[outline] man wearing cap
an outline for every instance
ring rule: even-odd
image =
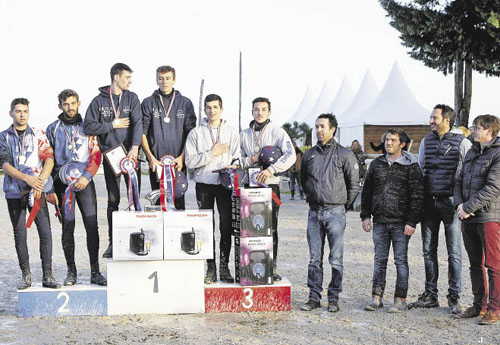
[[[280,187],[279,189],[280,178],[277,174],[286,172],[296,161],[296,154],[290,138],[285,130],[275,125],[269,118],[271,114],[271,104],[268,98],[259,97],[253,100],[252,105],[252,115],[254,119],[250,122],[249,127],[241,132],[240,136],[241,146],[242,164],[244,168],[261,165],[259,161],[259,154],[262,149],[267,146],[274,146],[279,148],[283,155],[275,162],[259,173],[256,178],[257,182],[269,185],[278,198],[280,197]],[[275,282],[281,280],[281,276],[277,273],[278,235],[278,222],[279,206],[273,199],[272,208],[272,221],[274,265],[273,274]]]
[[[159,189],[158,176],[161,176],[158,170],[162,165],[161,158],[168,155],[173,156],[176,169],[185,173],[184,162],[184,147],[188,133],[196,126],[196,116],[193,105],[190,99],[184,96],[177,90],[173,88],[176,81],[176,73],[174,68],[170,66],[159,66],[156,71],[156,81],[159,89],[155,90],[152,95],[144,99],[142,103],[143,123],[142,146],[149,162],[150,168],[149,176],[152,190]],[[175,209],[185,209],[185,203],[184,196],[175,199]]]
[[[17,288],[21,290],[29,288],[32,282],[27,243],[27,232],[26,209],[30,211],[29,223],[32,216],[36,214],[34,219],[40,239],[40,255],[43,273],[42,286],[55,289],[60,287],[52,275],[52,238],[48,208],[45,199],[45,195],[51,185],[50,173],[54,165],[53,151],[45,134],[42,130],[38,130],[29,126],[28,121],[30,115],[28,99],[22,98],[16,98],[11,102],[10,115],[13,120],[13,124],[0,134],[0,159],[5,175],[3,187],[10,217],[13,227],[16,250],[23,278]]]
[[[185,158],[187,167],[194,170],[194,179],[196,183],[196,198],[200,209],[213,209],[216,201],[219,215],[220,244],[219,242],[220,256],[219,277],[222,282],[233,283],[234,279],[231,275],[228,265],[231,246],[232,225],[231,212],[231,190],[226,189],[221,183],[219,174],[216,170],[229,167],[234,160],[240,158],[239,139],[237,131],[225,121],[221,117],[223,110],[221,97],[215,94],[206,95],[204,103],[206,117],[199,126],[193,129],[188,135],[185,148]],[[207,260],[207,270],[205,278],[205,283],[209,284],[217,281],[215,257],[215,235],[214,237],[214,258]]]
[[[142,136],[142,114],[139,100],[136,94],[128,90],[132,81],[132,69],[124,63],[116,63],[110,70],[111,85],[99,87],[99,94],[93,99],[86,112],[83,128],[85,134],[97,136],[100,149],[103,154],[108,150],[123,144],[129,158],[137,162],[138,149]],[[120,176],[116,177],[110,165],[105,158],[103,164],[106,187],[108,194],[107,216],[109,245],[102,257],[112,258],[112,212],[117,211],[120,203]],[[125,180],[128,184],[128,174],[124,174]]]
[[[71,286],[77,283],[77,271],[75,263],[75,243],[74,239],[75,217],[75,204],[77,203],[81,212],[87,236],[87,249],[89,253],[91,273],[90,282],[97,285],[106,286],[107,282],[100,272],[98,255],[99,243],[96,190],[93,179],[101,162],[101,153],[95,136],[88,136],[83,133],[82,118],[78,111],[80,104],[78,93],[67,88],[58,95],[58,108],[63,111],[54,122],[47,127],[47,137],[54,151],[54,157],[55,165],[52,173],[56,195],[56,200],[62,220],[62,245],[67,264],[67,276],[64,282],[64,286]]]

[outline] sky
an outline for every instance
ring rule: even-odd
[[[110,84],[109,69],[115,62],[124,62],[134,70],[131,89],[142,100],[156,90],[155,71],[159,65],[172,65],[176,70],[177,81],[175,88],[191,99],[198,114],[201,79],[205,80],[204,95],[215,92],[223,98],[223,118],[238,127],[239,53],[243,55],[242,113],[244,129],[251,119],[251,100],[257,97],[268,97],[272,104],[272,119],[281,124],[295,112],[309,85],[317,98],[324,82],[328,80],[333,90],[332,101],[344,76],[348,77],[354,90],[358,89],[366,70],[370,70],[378,87],[382,89],[393,64],[397,61],[411,90],[423,107],[430,110],[437,103],[453,104],[453,77],[439,73],[410,58],[377,0],[255,0],[251,1],[231,0],[136,1],[132,0],[89,1],[70,1],[0,0],[0,44],[3,48],[0,67],[0,113],[5,116],[1,124],[5,129],[12,122],[8,114],[11,100],[19,96],[30,99],[30,125],[43,128],[55,120],[60,111],[57,107],[57,95],[63,89],[72,88],[80,94],[82,105],[80,111],[83,116],[98,87]],[[495,100],[500,88],[500,79],[474,73],[471,116],[486,113],[500,115],[500,104]]]

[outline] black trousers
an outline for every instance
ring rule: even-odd
[[[19,199],[6,199],[8,207],[9,214],[13,228],[14,234],[15,245],[19,263],[21,269],[25,268],[29,268],[29,257],[27,243],[26,214],[27,214],[26,210],[32,211],[28,201],[28,197],[27,195]],[[52,239],[49,214],[46,202],[44,196],[40,203],[40,208],[34,220],[38,231],[40,242],[40,256],[43,269],[50,269],[52,264]]]
[[[279,207],[273,199],[272,206],[272,225],[273,245],[274,267],[276,267],[278,250],[278,225]],[[272,184],[274,185],[269,185],[272,189],[272,191],[276,194],[279,199],[280,197],[280,192],[279,185],[276,185]]]
[[[157,181],[157,177],[156,172],[153,172],[150,168],[149,172],[149,176],[151,188],[152,191],[160,188],[160,183],[161,182]],[[185,210],[185,201],[184,194],[183,196],[174,200],[174,205],[176,209],[181,210]],[[160,205],[161,200],[159,198],[156,203],[156,205]]]
[[[86,232],[87,246],[91,266],[98,264],[99,239],[97,215],[97,203],[95,185],[93,181],[90,181],[86,188],[81,191],[74,192],[71,208],[72,220],[66,219],[63,202],[65,190],[67,186],[57,179],[54,184],[55,191],[57,195],[62,217],[62,246],[68,267],[75,264],[74,254],[75,250],[74,232],[75,226],[75,200],[80,210]]]
[[[108,225],[108,229],[109,243],[112,244],[112,213],[118,210],[120,202],[120,188],[121,176],[117,177],[114,175],[111,167],[105,158],[103,163],[105,182],[108,195],[107,213]],[[139,178],[140,170],[140,164],[137,164],[138,168],[136,172],[138,175],[138,187],[140,193],[141,183],[141,179]],[[128,174],[122,174],[124,177],[126,185],[128,186]]]
[[[199,209],[209,209],[214,210],[214,203],[217,202],[217,209],[219,213],[219,219],[220,241],[219,245],[220,253],[220,260],[221,264],[228,264],[231,247],[232,224],[231,221],[231,191],[226,189],[221,185],[215,185],[199,183],[196,183],[196,196]],[[214,236],[214,259],[207,260],[208,263],[215,263],[215,234]],[[213,219],[213,227],[215,232],[215,219]]]

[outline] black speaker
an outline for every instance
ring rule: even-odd
[[[149,251],[146,247],[146,244],[145,235],[142,228],[140,232],[134,232],[130,234],[130,250],[136,254],[136,255],[143,256],[148,255]]]

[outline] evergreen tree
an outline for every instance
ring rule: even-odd
[[[401,2],[394,0],[379,0],[380,4],[387,12],[391,20],[390,24],[401,33],[402,44],[410,49],[409,55],[413,58],[422,61],[425,65],[446,74],[454,72],[455,77],[455,108],[457,112],[457,125],[467,126],[472,98],[472,70],[491,76],[500,76],[500,0],[417,0]]]

